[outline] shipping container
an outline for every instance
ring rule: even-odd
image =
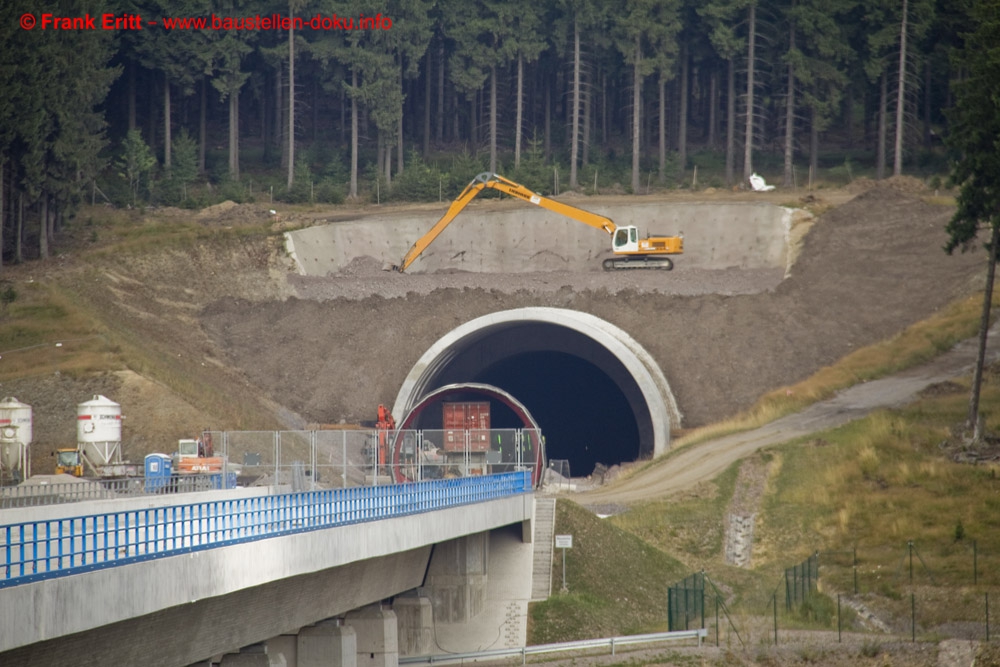
[[[442,404],[442,420],[444,432],[444,450],[447,452],[464,451],[467,443],[470,451],[479,452],[490,450],[490,402],[447,402]],[[468,432],[468,444],[466,440],[466,432]]]

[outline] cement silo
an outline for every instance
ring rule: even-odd
[[[97,468],[121,462],[122,414],[120,405],[102,395],[95,395],[93,399],[77,405],[78,446],[84,457]]]
[[[33,439],[32,407],[13,397],[6,397],[0,403],[0,480],[18,481],[30,477],[30,464],[29,447]]]

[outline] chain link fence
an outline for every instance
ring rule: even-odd
[[[844,551],[819,552],[784,570],[782,578],[772,587],[764,580],[757,585],[737,586],[720,584],[703,572],[693,574],[667,588],[667,618],[670,631],[706,628],[709,640],[726,647],[779,644],[784,633],[805,629],[835,630],[839,642],[847,635],[855,642],[866,642],[875,647],[880,641],[959,639],[973,641],[996,640],[1000,578],[1000,556],[983,552],[975,541],[967,538],[952,542],[919,544],[913,540],[894,546],[861,548]]]
[[[238,484],[244,486],[288,486],[295,491],[452,478],[526,470],[535,472],[541,452],[542,442],[541,433],[531,429],[451,430],[404,430],[394,431],[346,429],[329,430],[260,432],[208,432],[205,437],[212,443],[215,455],[224,457],[231,469],[236,471]]]

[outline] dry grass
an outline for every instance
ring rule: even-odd
[[[802,382],[767,393],[748,411],[728,420],[690,431],[673,443],[674,449],[696,443],[755,428],[802,409],[814,403],[831,397],[838,391],[858,383],[875,379],[921,364],[948,350],[959,342],[976,334],[981,316],[982,295],[956,301],[933,317],[915,324],[891,339],[857,350],[830,366],[821,369]],[[993,307],[1000,305],[1000,294],[995,293]]]
[[[117,349],[109,340],[108,332],[86,312],[57,290],[38,283],[18,284],[17,297],[0,320],[0,379],[8,380],[54,372],[79,377],[92,373],[121,369],[123,365]]]

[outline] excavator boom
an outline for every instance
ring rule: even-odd
[[[395,270],[403,273],[472,200],[487,188],[499,191],[601,230],[612,236],[612,252],[625,258],[606,259],[603,265],[606,270],[625,268],[672,268],[673,264],[669,258],[656,256],[683,252],[682,237],[652,237],[639,240],[635,227],[619,227],[609,218],[542,196],[519,184],[492,172],[483,172],[478,175],[452,203],[443,217],[411,247]],[[642,261],[629,260],[630,257],[640,257]]]

